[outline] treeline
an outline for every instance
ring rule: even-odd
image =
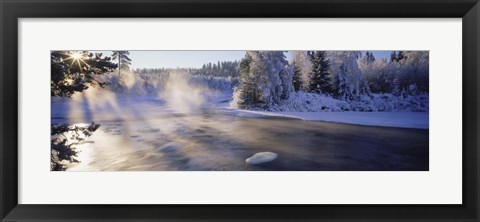
[[[211,76],[218,77],[238,77],[239,73],[239,61],[219,61],[216,63],[209,63],[203,64],[201,68],[139,68],[130,70],[139,75],[143,78],[147,79],[153,76],[153,77],[165,74],[165,73],[178,71],[181,72],[186,72],[193,75]]]
[[[196,75],[214,76],[217,77],[238,77],[239,73],[239,62],[237,61],[219,61],[216,63],[209,63],[205,64],[200,68],[190,68],[189,71],[191,74]]]
[[[221,91],[228,91],[233,89],[234,85],[238,84],[238,61],[220,61],[216,63],[209,63],[205,64],[200,68],[150,68],[124,69],[120,74],[114,73],[106,76],[108,79],[108,84],[107,88],[115,92],[123,94],[137,95],[156,94],[164,88],[172,75],[184,79],[194,87],[201,87],[207,89]]]
[[[429,91],[429,53],[426,51],[393,51],[389,60],[385,59],[380,59],[376,60],[371,54],[369,60],[366,56],[359,61],[359,66],[364,74],[370,88],[373,93],[390,93],[396,95],[416,95],[430,92]]]
[[[256,107],[261,108],[268,108],[278,104],[283,100],[288,99],[292,91],[318,94],[333,97],[340,100],[351,101],[363,99],[367,96],[372,97],[372,93],[385,94],[391,94],[398,96],[428,94],[429,56],[427,51],[392,51],[389,61],[385,58],[377,60],[371,52],[351,51],[292,51],[291,61],[287,61],[283,51],[248,51],[245,56],[240,62],[239,75],[240,85],[235,89],[233,105],[240,108]]]

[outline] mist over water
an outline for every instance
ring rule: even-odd
[[[145,120],[111,121],[103,122],[101,128],[89,139],[95,143],[86,143],[77,147],[82,151],[79,157],[81,163],[68,169],[81,171],[114,170],[428,170],[428,143],[427,130],[355,126],[351,125],[319,122],[311,122],[289,119],[271,119],[238,117],[209,113],[196,115],[171,115]],[[244,160],[256,153],[265,151],[277,153],[279,157],[274,161],[258,165],[247,165]],[[365,130],[370,131],[372,136],[365,136]]]
[[[90,89],[76,96],[70,101],[52,103],[52,121],[74,124],[94,122],[102,124],[100,128],[84,143],[78,146],[80,163],[71,165],[67,170],[76,171],[111,171],[124,170],[149,171],[184,170],[188,171],[225,170],[235,171],[248,170],[428,170],[428,130],[379,127],[371,127],[300,120],[284,118],[250,118],[230,115],[222,109],[229,105],[224,97],[216,97],[203,89],[196,87],[181,79],[174,78],[156,95],[136,97],[132,96],[121,96],[102,89]],[[256,165],[249,165],[244,160],[258,152],[275,152],[279,157],[273,161]],[[69,107],[69,113],[62,112],[62,107]]]
[[[176,112],[187,113],[191,113],[201,111],[206,101],[206,96],[210,92],[207,89],[198,87],[188,83],[187,79],[183,75],[176,73],[170,73],[170,74],[165,84],[164,90],[160,91],[159,97],[164,99],[167,107]]]
[[[69,151],[68,158],[76,154],[69,149],[70,145],[81,153],[76,157],[81,163],[70,163],[66,169],[73,171],[112,171],[133,170],[184,171],[299,170],[390,170],[428,170],[429,160],[428,122],[429,100],[428,91],[429,55],[427,51],[391,52],[390,60],[375,60],[372,53],[357,51],[291,51],[290,61],[286,60],[284,51],[247,51],[240,61],[221,61],[205,63],[201,68],[142,68],[132,69],[128,51],[113,51],[112,56],[116,61],[83,51],[59,51],[51,53],[52,74],[51,93],[56,96],[73,96],[69,99],[52,97],[51,123],[65,123],[71,127],[52,126],[52,169],[65,170],[64,163],[75,159],[64,159],[63,150]],[[87,140],[63,133],[78,133],[79,129],[72,126],[82,126]],[[373,127],[322,122],[315,120],[372,125]],[[75,90],[89,88],[74,94],[70,87]],[[410,128],[376,127],[381,125]],[[97,129],[90,137],[89,132]]]

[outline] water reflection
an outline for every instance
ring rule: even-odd
[[[91,138],[96,143],[88,143],[77,146],[81,152],[77,158],[82,162],[71,166],[68,170],[77,171],[158,170],[273,170],[428,170],[428,130],[361,126],[279,118],[247,118],[222,114],[214,111],[196,114],[167,114],[146,118],[100,121],[101,126]],[[246,164],[245,159],[256,153],[265,151],[277,153],[279,157],[271,162],[255,165]]]

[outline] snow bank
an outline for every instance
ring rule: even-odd
[[[246,163],[249,164],[253,165],[267,162],[271,161],[277,158],[278,155],[276,153],[268,152],[259,152],[250,157],[246,159]]]
[[[251,117],[260,117],[271,116],[278,117],[295,118],[305,120],[323,121],[330,122],[353,124],[372,126],[376,126],[397,127],[404,128],[429,129],[429,115],[425,112],[277,112],[261,111],[237,110],[238,116]]]
[[[298,92],[290,94],[292,95],[280,104],[271,108],[270,111],[299,112],[334,112],[351,111],[374,112],[401,112],[405,111],[412,112],[428,112],[429,108],[429,99],[428,95],[423,95],[413,96],[409,95],[401,96],[397,96],[389,94],[373,94],[370,96],[362,96],[354,100],[345,101],[336,99],[331,97],[314,93]]]

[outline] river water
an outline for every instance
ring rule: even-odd
[[[378,127],[331,123],[316,121],[307,121],[285,118],[254,118],[226,115],[219,112],[205,110],[200,113],[139,116],[119,119],[113,118],[97,121],[102,126],[83,144],[78,146],[80,163],[70,166],[68,170],[77,171],[280,171],[424,171],[429,169],[429,130],[385,127]],[[275,160],[257,165],[249,165],[244,160],[258,152],[272,152],[279,155]]]

